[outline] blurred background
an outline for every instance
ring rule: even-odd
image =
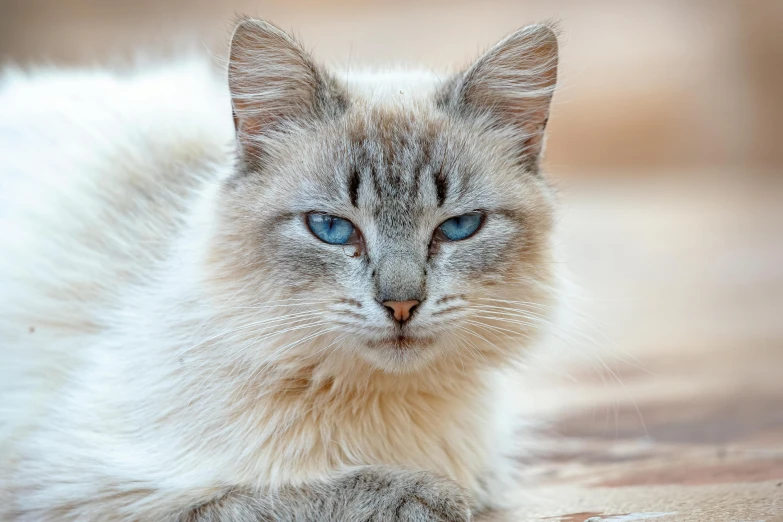
[[[590,484],[590,477],[611,476],[598,486],[680,485],[711,487],[756,484],[759,503],[782,491],[764,489],[769,480],[783,479],[783,81],[783,4],[780,0],[639,1],[621,0],[358,1],[217,1],[0,0],[0,61],[23,65],[44,63],[77,66],[127,61],[136,56],[173,56],[187,48],[224,57],[234,15],[258,15],[298,34],[318,59],[337,65],[415,64],[438,70],[465,65],[486,47],[519,26],[542,20],[559,20],[562,30],[561,84],[550,118],[547,169],[562,191],[562,238],[568,266],[581,290],[565,293],[579,310],[553,338],[554,349],[535,354],[532,376],[519,393],[520,404],[550,421],[554,446],[539,472],[555,484]]]
[[[598,170],[604,175],[662,168],[770,169],[783,162],[783,147],[779,146],[783,116],[783,36],[779,26],[783,20],[783,3],[775,0],[643,1],[601,0],[589,2],[553,0],[467,1],[358,1],[138,0],[131,2],[96,0],[1,0],[0,5],[0,60],[25,63],[46,61],[71,65],[99,63],[148,51],[171,53],[191,45],[223,56],[233,18],[237,13],[261,16],[299,34],[317,57],[332,63],[413,63],[436,68],[463,65],[480,51],[520,25],[547,19],[561,20],[563,33],[562,86],[552,122],[549,161],[557,169]]]

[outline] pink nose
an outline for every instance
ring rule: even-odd
[[[399,322],[402,323],[408,320],[413,310],[420,302],[416,300],[410,300],[408,301],[384,301],[383,305],[393,312],[394,319]]]

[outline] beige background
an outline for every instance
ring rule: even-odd
[[[234,13],[254,14],[274,21],[286,29],[294,29],[319,58],[338,63],[417,63],[427,66],[462,65],[479,51],[518,26],[544,19],[560,19],[563,31],[562,85],[551,127],[550,165],[563,170],[586,169],[626,173],[630,167],[772,167],[783,161],[783,148],[778,146],[783,127],[783,30],[783,2],[771,0],[635,1],[614,0],[464,1],[291,1],[147,0],[125,1],[97,0],[4,0],[0,2],[0,59],[23,62],[49,60],[73,64],[133,55],[141,50],[178,50],[190,43],[222,54]]]
[[[519,403],[552,422],[540,455],[527,464],[539,487],[526,495],[527,517],[580,522],[591,516],[640,512],[677,512],[659,520],[772,520],[783,511],[783,135],[783,1],[572,0],[530,1],[294,1],[282,2],[38,0],[0,1],[0,60],[26,65],[46,62],[79,65],[127,61],[138,55],[171,55],[188,47],[223,55],[234,13],[256,14],[297,32],[317,57],[336,64],[419,64],[429,67],[459,66],[515,27],[543,19],[560,19],[562,30],[561,86],[552,113],[547,166],[563,192],[562,226],[566,260],[582,290],[565,296],[582,314],[556,330],[550,347],[533,355],[533,373],[520,389]]]

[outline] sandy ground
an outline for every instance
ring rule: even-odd
[[[568,263],[582,289],[575,300],[582,314],[556,331],[551,346],[536,353],[530,378],[521,385],[520,400],[532,417],[549,420],[537,458],[524,459],[532,486],[519,495],[527,507],[516,519],[574,521],[613,520],[764,521],[783,520],[783,184],[775,174],[751,175],[752,183],[714,172],[666,173],[630,182],[607,181],[572,184],[564,190],[563,230]]]

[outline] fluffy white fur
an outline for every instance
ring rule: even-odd
[[[227,91],[203,63],[193,62],[170,68],[127,74],[49,71],[6,74],[0,92],[0,157],[4,158],[0,186],[0,226],[4,242],[0,265],[0,393],[4,510],[30,513],[21,520],[154,520],[169,514],[158,510],[177,503],[199,503],[222,484],[266,482],[275,485],[321,477],[333,467],[378,461],[440,471],[469,489],[481,506],[498,499],[497,483],[508,480],[509,415],[503,411],[502,374],[437,376],[449,394],[436,394],[416,382],[422,376],[365,377],[342,405],[265,400],[263,389],[256,392],[252,407],[233,407],[238,391],[249,385],[245,375],[215,374],[216,368],[195,361],[185,373],[177,354],[185,347],[222,333],[204,320],[211,315],[209,289],[198,287],[204,246],[196,233],[208,218],[217,181],[227,174],[233,131]],[[429,77],[381,75],[398,92]],[[133,188],[150,183],[160,188],[160,198],[145,201]],[[390,386],[398,390],[385,404],[365,403],[373,394]],[[79,504],[84,498],[102,501],[87,505]],[[371,89],[369,77],[361,77],[365,89]]]
[[[514,281],[486,288],[484,296],[512,299],[519,288],[536,308],[514,326],[516,338],[499,335],[476,353],[491,360],[464,361],[457,350],[409,371],[388,371],[355,354],[362,349],[352,336],[313,311],[320,301],[286,297],[277,282],[250,268],[249,250],[235,247],[247,239],[218,218],[234,210],[218,208],[224,184],[235,172],[235,134],[228,89],[204,62],[192,61],[129,73],[41,71],[6,73],[0,82],[0,488],[0,518],[27,521],[98,520],[173,520],[178,511],[211,500],[233,485],[271,489],[318,480],[335,470],[374,463],[441,472],[469,491],[477,509],[500,507],[513,476],[511,405],[507,369],[521,338],[535,337],[546,309],[553,277],[548,251],[552,198],[545,181],[530,173],[515,200],[527,214],[529,252],[518,255],[528,272],[506,271]],[[539,151],[555,74],[536,84],[542,59],[547,72],[556,65],[556,41],[549,30],[511,36],[467,73],[490,78],[490,86],[474,81],[452,84],[454,103],[475,108],[476,128],[485,128],[487,146],[475,153],[478,163],[496,166],[499,186],[518,187],[519,163],[503,156],[515,141]],[[436,95],[439,79],[429,73],[383,71],[346,73],[340,77],[347,90],[367,106],[366,114],[390,115],[407,106],[439,121],[445,119],[423,101]],[[264,118],[306,103],[309,86],[277,66],[272,77],[289,98],[267,91],[271,101],[250,116]],[[546,52],[514,86],[512,59],[522,46],[541,48]],[[502,115],[516,131],[495,124],[479,107],[503,108],[497,93],[514,93]],[[251,93],[233,99],[242,125],[244,106],[257,102]],[[286,67],[302,59],[297,51],[280,59]],[[293,45],[267,26],[265,35]],[[498,331],[499,312],[485,321]],[[528,97],[517,94],[525,84],[533,89]],[[377,321],[388,321],[380,307]],[[512,226],[501,219],[498,230]],[[228,238],[216,248],[214,238]]]

